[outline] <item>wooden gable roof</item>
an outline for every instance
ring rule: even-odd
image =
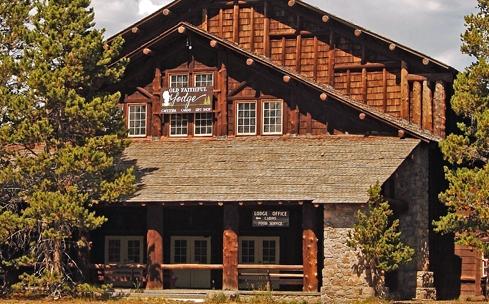
[[[400,118],[397,118],[382,112],[366,104],[353,99],[340,93],[331,86],[315,82],[294,71],[275,64],[270,60],[264,56],[260,56],[242,48],[236,44],[209,33],[190,24],[182,22],[142,45],[125,56],[133,60],[147,56],[146,54],[156,47],[164,45],[167,43],[174,43],[175,39],[191,33],[207,40],[207,46],[212,47],[221,46],[241,56],[243,61],[250,63],[257,64],[265,68],[279,72],[282,77],[288,77],[311,88],[317,92],[318,102],[327,98],[339,102],[391,127],[397,128],[402,132],[425,141],[438,141],[442,138],[424,130],[414,124]]]
[[[418,58],[419,64],[431,63],[451,73],[459,73],[456,69],[428,55],[381,35],[371,31],[365,28],[347,20],[325,11],[304,1],[298,0],[240,0],[244,3],[251,2],[264,2],[268,1],[275,2],[286,2],[289,7],[294,8],[299,8],[304,9],[314,15],[316,19],[320,20],[324,23],[333,22],[346,27],[356,34],[360,33],[368,36],[390,49],[402,52]],[[141,27],[152,26],[153,23],[160,24],[162,20],[166,19],[176,13],[191,11],[197,4],[193,0],[175,0],[146,17],[134,23],[128,27],[115,34],[108,39],[109,41],[118,36],[123,35],[128,44],[132,42],[135,32],[139,32]],[[203,7],[220,1],[209,0],[207,1],[199,1],[198,5]],[[221,1],[221,3],[232,4],[232,1]],[[177,22],[181,22],[184,18],[182,15]],[[163,32],[169,28],[160,27]]]

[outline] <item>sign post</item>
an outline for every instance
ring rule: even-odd
[[[252,216],[252,227],[262,227],[283,228],[288,228],[290,225],[290,216],[289,211],[272,211],[254,210]]]
[[[213,87],[182,87],[180,88],[172,88],[164,89],[162,93],[162,107],[161,114],[201,113],[206,113],[213,112]]]

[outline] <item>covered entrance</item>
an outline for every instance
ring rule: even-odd
[[[309,291],[317,291],[319,284],[319,270],[318,261],[322,260],[318,246],[321,242],[319,238],[321,206],[300,202],[249,202],[247,203],[183,203],[148,204],[144,206],[130,205],[120,208],[116,213],[109,207],[102,211],[109,218],[109,222],[98,235],[103,234],[103,239],[93,240],[99,244],[103,240],[104,248],[103,256],[98,250],[94,251],[99,274],[104,276],[104,281],[112,283],[115,287],[130,288],[145,286],[149,289],[198,289],[302,291],[309,285]],[[130,231],[136,235],[129,235],[124,226],[138,218],[141,224],[141,228]],[[305,252],[307,259],[302,259]]]

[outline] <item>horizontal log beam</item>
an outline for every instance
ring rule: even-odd
[[[239,264],[237,269],[246,270],[244,269],[251,270],[274,270],[293,271],[303,271],[303,265],[285,265],[265,264]]]
[[[411,81],[442,81],[451,83],[454,79],[454,75],[450,73],[425,73],[421,74],[409,74],[408,76],[408,80]]]
[[[394,68],[399,68],[400,64],[397,62],[388,62],[384,63],[376,63],[356,64],[336,64],[334,65],[334,69],[335,71],[346,70],[352,70],[373,69]]]
[[[159,266],[163,269],[168,270],[222,270],[224,265],[220,264],[162,264]]]

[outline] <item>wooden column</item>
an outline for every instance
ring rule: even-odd
[[[251,33],[250,40],[250,48],[251,52],[254,52],[255,50],[255,10],[253,6],[251,6],[250,9],[250,29]]]
[[[161,99],[162,82],[161,84],[162,78],[161,70],[157,67],[155,70],[155,75],[152,86],[153,91],[152,104],[152,129],[151,133],[154,138],[160,138],[162,134],[161,130],[162,126],[161,104],[160,97]]]
[[[305,203],[302,208],[303,216],[303,257],[304,279],[303,291],[308,292],[317,292],[319,283],[318,282],[318,239],[316,235],[316,210],[313,205],[309,203]]]
[[[409,110],[410,107],[409,102],[409,86],[408,77],[409,73],[408,72],[407,65],[404,61],[401,64],[401,118],[408,120],[409,120],[410,115]]]
[[[364,103],[367,104],[368,102],[368,77],[367,70],[368,69],[364,68],[362,70],[362,98]]]
[[[240,8],[237,1],[235,1],[235,3],[233,7],[233,41],[237,43],[239,43],[239,22]]]
[[[413,93],[412,103],[413,101],[412,110],[412,122],[417,125],[421,127],[422,125],[422,85],[420,81],[414,81],[413,86],[413,90],[412,95]]]
[[[163,271],[161,267],[163,263],[163,208],[161,205],[153,204],[149,204],[147,208],[147,261],[148,269],[146,289],[156,290],[154,289],[163,289]]]
[[[265,15],[264,24],[264,51],[264,55],[269,58],[271,57],[270,36],[270,24],[269,7],[270,3],[266,0],[265,0],[264,5],[264,17]]]
[[[336,53],[335,48],[335,41],[334,32],[330,30],[328,57],[328,84],[334,87],[335,81],[335,73],[334,69]]]
[[[217,136],[224,136],[228,135],[228,121],[227,123],[228,115],[227,103],[228,89],[228,78],[227,69],[225,65],[226,64],[222,64],[219,73],[219,77],[218,90],[220,90],[218,101],[218,108],[219,112],[218,119],[218,127]]]
[[[386,114],[387,113],[388,105],[388,78],[387,69],[385,68],[383,68],[383,92],[382,96],[383,104],[383,110]]]
[[[423,90],[422,113],[422,128],[428,130],[433,131],[433,101],[432,90],[430,86],[430,83],[426,80],[424,81],[423,82]]]
[[[434,114],[434,133],[442,137],[445,137],[446,111],[446,95],[445,86],[442,81],[437,81],[435,86],[434,99],[434,110],[433,108]]]
[[[238,204],[228,204],[223,207],[224,224],[223,241],[223,290],[238,290],[238,237],[239,221]]]

